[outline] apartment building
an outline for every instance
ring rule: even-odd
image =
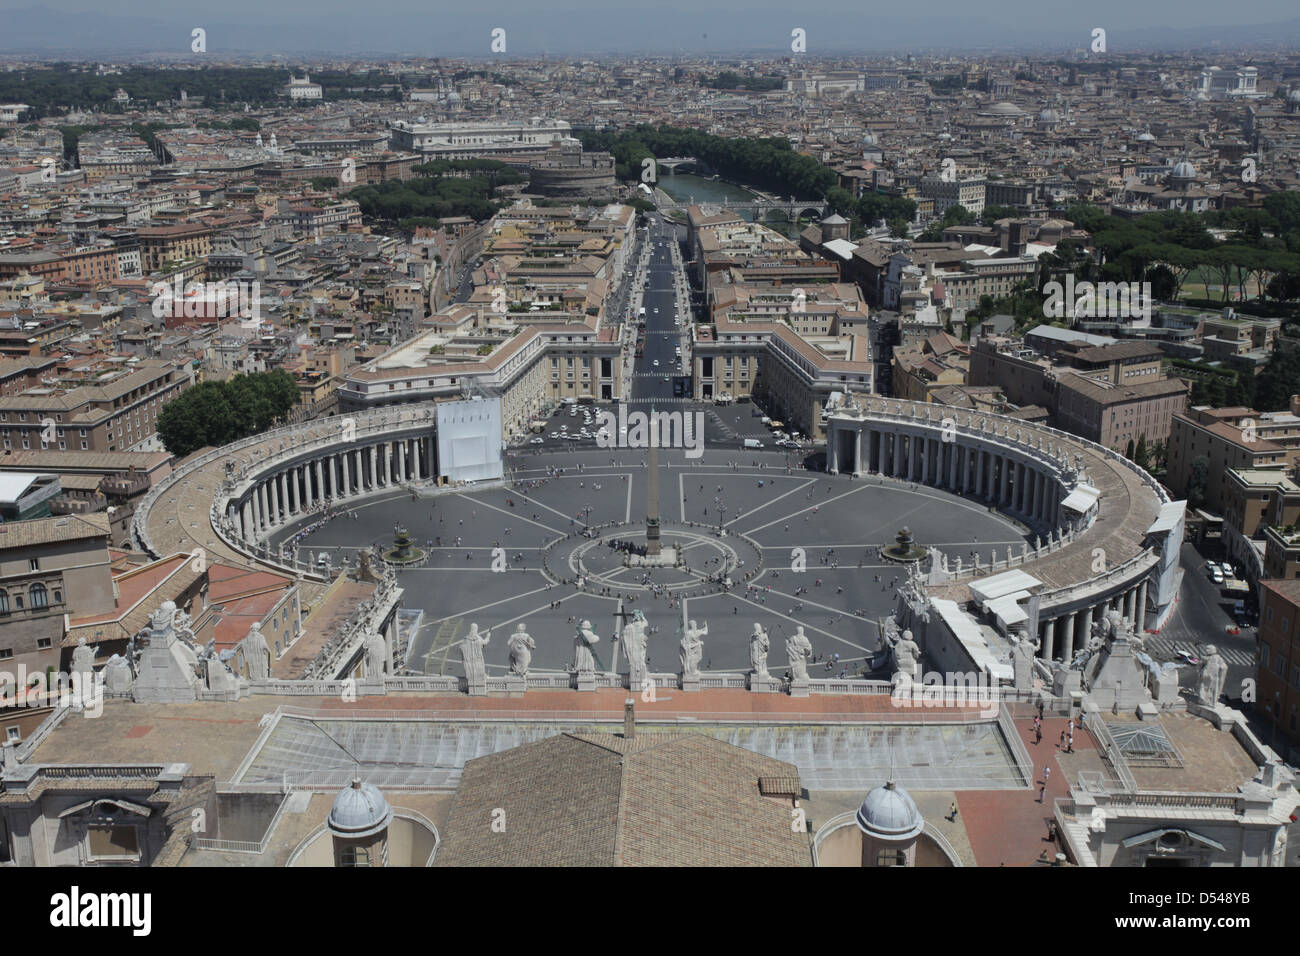
[[[1250,370],[1267,362],[1279,335],[1281,324],[1279,320],[1252,319],[1244,320],[1224,317],[1206,318],[1203,323],[1201,341],[1205,360],[1211,362],[1223,362],[1232,367]]]
[[[1192,407],[1172,419],[1167,452],[1166,484],[1175,495],[1185,498],[1198,459],[1206,458],[1208,473],[1202,507],[1215,514],[1223,514],[1229,502],[1230,471],[1271,470],[1286,474],[1300,461],[1300,418],[1289,412],[1263,413],[1244,407],[1216,408]]]
[[[451,334],[433,328],[367,362],[346,371],[337,390],[340,412],[408,402],[460,400],[467,393],[478,392],[501,399],[503,438],[525,433],[529,422],[547,406],[563,399],[613,400],[621,395],[622,375],[619,344],[610,329],[601,327],[595,318],[575,318],[520,325],[501,318],[489,329],[479,326],[468,332]],[[451,317],[474,310],[461,304],[442,311]]]
[[[705,401],[759,397],[790,426],[816,438],[822,436],[821,412],[833,392],[874,392],[875,365],[865,305],[852,285],[838,283],[807,290],[801,298],[785,287],[738,285],[719,290],[712,323],[693,328],[692,366],[696,399]],[[812,310],[812,320],[802,309]]]
[[[933,200],[934,206],[934,215],[941,218],[946,210],[953,205],[961,205],[969,212],[977,216],[984,211],[987,181],[984,176],[958,177],[946,178],[942,175],[924,176],[920,182],[920,196]]]
[[[891,395],[916,401],[933,402],[935,392],[950,386],[965,385],[969,371],[970,348],[948,333],[940,333],[908,346],[894,348],[892,358]]]
[[[32,449],[108,452],[131,451],[156,437],[156,418],[165,404],[192,384],[192,370],[168,360],[133,360],[101,361],[75,366],[39,386],[0,398],[0,438],[5,452]]]
[[[99,514],[0,523],[0,673],[16,673],[19,666],[25,666],[27,673],[43,673],[48,667],[58,670],[66,615],[99,613],[113,608],[115,595],[110,565],[108,516]]]
[[[1154,361],[1147,347],[1132,348],[1128,344],[1118,347],[1066,343],[1055,351],[1055,359],[1019,340],[993,336],[982,338],[971,351],[969,385],[1000,387],[1009,402],[1023,406],[1041,406],[1048,410],[1050,424],[1121,452],[1144,437],[1148,444],[1167,440],[1172,416],[1186,408],[1188,386],[1181,379],[1149,375]]]
[[[1263,569],[1265,578],[1290,579],[1300,578],[1300,528],[1295,523],[1284,527],[1270,526],[1265,529],[1264,534],[1265,547],[1263,559]]]
[[[1164,442],[1168,436],[1172,417],[1186,407],[1189,388],[1183,380],[1176,378],[1162,378],[1151,381],[1118,384],[1073,373],[1065,373],[1057,378],[1056,401],[1052,417],[1054,426],[1099,443],[1119,452],[1125,452],[1129,442]]]
[[[417,153],[425,162],[440,159],[463,159],[479,157],[499,159],[540,154],[571,137],[571,124],[562,120],[546,120],[539,117],[533,117],[526,121],[427,123],[393,122],[390,131],[390,146],[394,151]]]
[[[175,225],[142,227],[137,233],[142,270],[146,275],[163,270],[168,263],[205,258],[212,252],[212,229],[200,224],[183,223]]]
[[[1275,743],[1276,749],[1294,752],[1300,745],[1300,626],[1300,579],[1290,578],[1281,580],[1265,580],[1260,583],[1261,611],[1258,633],[1256,680],[1257,704],[1278,734],[1290,747],[1280,746],[1281,740]]]

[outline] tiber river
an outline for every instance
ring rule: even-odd
[[[750,202],[756,194],[742,187],[692,174],[669,175],[665,173],[659,177],[658,187],[674,199],[683,202],[707,203]],[[793,238],[797,236],[800,227],[778,218],[767,221],[767,225],[786,236]],[[743,208],[739,213],[747,220],[752,220],[752,211]]]

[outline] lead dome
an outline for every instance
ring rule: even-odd
[[[355,777],[349,786],[340,791],[335,798],[328,819],[329,829],[337,835],[352,838],[373,836],[387,827],[392,820],[393,812],[385,798],[375,786]]]
[[[892,780],[869,792],[856,813],[857,825],[862,832],[879,840],[902,842],[914,840],[924,829],[924,821],[911,795]]]

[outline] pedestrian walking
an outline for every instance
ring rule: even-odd
[[[1037,802],[1043,803],[1045,798],[1045,794],[1046,784],[1044,783],[1040,788],[1040,793]]]
[[[954,822],[958,814],[958,807],[954,800],[950,806],[948,818],[950,822]]]
[[[1058,745],[1063,750],[1065,745],[1067,735],[1064,729],[1061,733],[1059,740]]]
[[[1035,743],[1036,745],[1040,743],[1042,738],[1042,733],[1041,726],[1035,728],[1036,736]]]
[[[1043,783],[1045,787],[1050,777],[1051,769],[1050,765],[1045,765],[1043,775]]]

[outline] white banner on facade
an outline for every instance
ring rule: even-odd
[[[496,479],[503,477],[501,407],[499,397],[440,403],[437,408],[438,474],[453,482],[464,481],[469,482]]]

